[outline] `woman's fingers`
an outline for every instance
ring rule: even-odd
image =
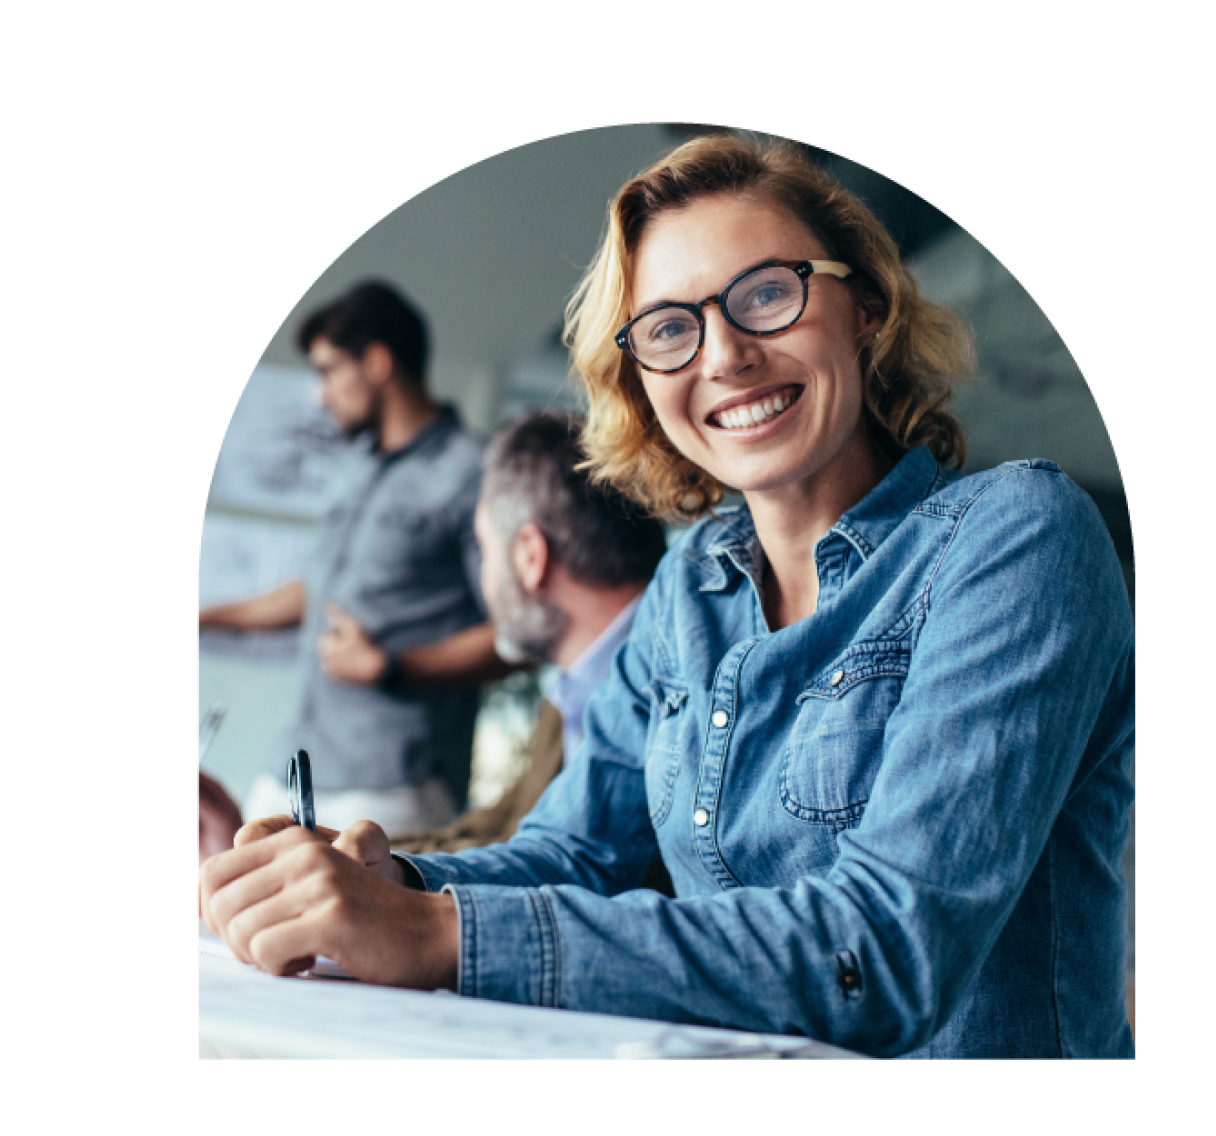
[[[249,822],[238,831],[233,844],[238,847],[276,834],[290,827],[295,823],[289,815],[278,815]],[[317,826],[315,835],[332,844],[340,834],[339,831],[323,826]]]
[[[291,882],[282,862],[274,862],[240,877],[223,887],[212,897],[210,905],[211,922],[220,929],[221,935],[242,962],[253,962],[248,945],[251,937],[264,923],[266,918],[285,917],[278,906],[267,906],[268,902],[282,895]]]
[[[309,918],[308,884],[297,881],[246,907],[233,917],[228,926],[228,943],[238,958],[272,974],[294,974],[313,965],[320,950],[315,942],[310,942],[318,933],[317,920]]]
[[[257,937],[255,952],[255,963],[261,970],[280,976],[297,974],[314,966],[317,960],[316,954],[299,954],[292,943],[298,940],[302,942],[308,933],[308,922],[303,919],[295,919],[268,928]]]
[[[243,825],[237,832],[234,838],[234,846],[238,848],[273,835],[289,827],[294,823],[289,815],[282,814],[275,816],[253,820]]]
[[[224,923],[220,921],[220,910],[229,915],[228,905],[215,906],[218,895],[233,883],[273,863],[281,857],[285,862],[292,853],[312,845],[319,848],[324,846],[310,832],[297,825],[263,839],[257,839],[207,859],[200,868],[200,913],[213,932],[223,935]]]
[[[369,820],[360,820],[341,832],[333,842],[333,847],[357,862],[369,867],[376,868],[390,856],[389,838],[379,825]]]

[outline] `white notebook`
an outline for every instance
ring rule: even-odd
[[[199,947],[200,955],[205,955],[209,957],[227,959],[239,965],[247,965],[241,963],[223,940],[200,930],[199,939]],[[354,977],[346,972],[334,961],[324,957],[319,957],[311,969],[299,973],[298,977],[315,978],[338,978],[357,981]]]
[[[354,979],[339,981],[278,979],[237,961],[223,942],[200,930],[200,1044],[232,1056],[280,1058],[689,1058],[693,1057],[844,1058],[856,1056],[803,1038],[770,1036],[557,1009],[549,1009],[461,997],[443,991],[428,993],[367,984]],[[310,975],[321,980],[320,965]]]

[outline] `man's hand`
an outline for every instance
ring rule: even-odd
[[[375,644],[359,624],[337,605],[327,604],[325,610],[328,626],[319,637],[317,648],[321,664],[327,675],[336,681],[359,685],[374,685],[383,676],[389,665],[389,658],[386,652]]]
[[[201,863],[211,856],[234,847],[234,835],[242,827],[242,817],[238,806],[219,782],[200,770],[199,775],[199,859]]]
[[[240,846],[208,860],[200,869],[200,912],[210,928],[223,937],[238,958],[276,975],[298,973],[323,955],[336,960],[343,969],[363,981],[422,989],[455,988],[459,959],[458,925],[454,898],[447,894],[431,895],[399,886],[337,847],[340,834],[332,839],[291,824],[269,835],[264,828],[285,818],[273,818],[244,828]],[[363,838],[354,837],[349,846],[360,846]]]

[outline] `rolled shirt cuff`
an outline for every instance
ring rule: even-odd
[[[413,890],[418,890],[428,892],[440,889],[427,886],[426,878],[421,871],[419,865],[408,856],[400,852],[390,851],[390,857],[402,866],[404,886]]]
[[[455,897],[459,917],[460,952],[458,994],[520,1004],[561,1007],[559,942],[553,908],[545,888],[508,887],[492,885],[446,884],[441,890]]]
[[[443,892],[444,886],[453,877],[435,864],[428,864],[426,857],[417,857],[404,853],[389,853],[401,866],[401,871],[405,878],[405,886],[416,892]]]
[[[460,951],[457,994],[514,1003],[550,1007],[561,1006],[559,941],[553,907],[547,889],[449,882],[454,874],[432,859],[393,851],[391,856],[402,865],[405,886],[427,892],[447,892],[455,898],[458,914]]]

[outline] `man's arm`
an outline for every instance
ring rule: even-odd
[[[394,671],[399,680],[409,683],[434,683],[479,685],[501,679],[521,668],[501,659],[494,647],[495,633],[492,623],[484,623],[464,630],[437,642],[399,653],[396,657]]]
[[[499,679],[519,668],[504,662],[494,650],[494,628],[488,623],[468,628],[436,642],[404,651],[392,657],[382,648],[340,607],[328,604],[325,611],[329,624],[318,643],[318,652],[324,670],[333,680],[360,685],[381,684],[390,689],[423,685],[479,685]]]
[[[244,600],[202,608],[199,613],[199,626],[239,630],[269,630],[297,626],[302,622],[306,605],[304,583],[298,579],[293,579],[273,590]]]

